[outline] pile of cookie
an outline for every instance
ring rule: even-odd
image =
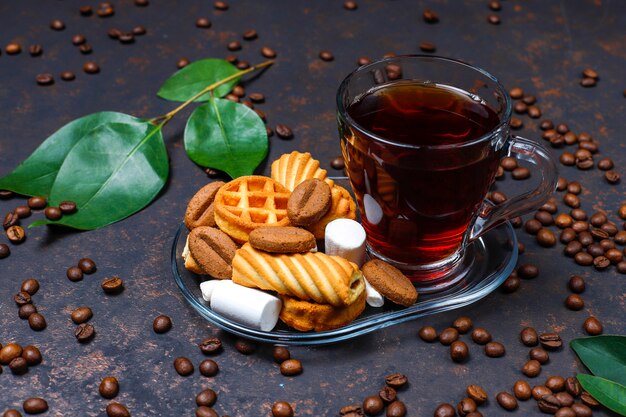
[[[274,328],[279,318],[290,327],[302,331],[323,331],[345,326],[359,316],[367,305],[382,307],[385,298],[397,304],[409,306],[416,302],[417,292],[409,280],[396,268],[379,260],[365,261],[365,231],[356,220],[356,204],[348,191],[334,182],[310,154],[295,151],[284,155],[272,163],[270,177],[252,175],[237,178],[227,183],[219,181],[210,183],[198,191],[188,203],[184,221],[190,232],[182,254],[187,270],[210,278],[200,284],[203,297],[215,312],[231,320],[258,330],[268,331]],[[317,250],[317,240],[325,241],[325,253]]]

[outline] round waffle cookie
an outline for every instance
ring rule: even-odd
[[[320,304],[283,295],[281,297],[283,304],[279,317],[284,323],[293,328],[300,331],[308,331],[313,330],[317,332],[322,331],[335,329],[349,324],[361,314],[365,308],[366,302],[366,294],[364,290],[353,303],[342,307],[336,307],[326,304]]]
[[[264,226],[289,226],[290,222],[287,213],[287,204],[291,192],[283,186],[269,177],[259,176],[242,176],[222,186],[216,195],[214,200],[215,220],[218,227],[237,242],[244,243],[249,240],[249,233],[256,228]]]

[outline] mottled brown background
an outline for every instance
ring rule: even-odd
[[[44,363],[22,376],[14,376],[6,369],[0,376],[0,412],[19,405],[28,395],[47,398],[53,416],[102,416],[107,402],[96,394],[100,378],[113,373],[121,382],[120,400],[137,416],[193,416],[195,394],[207,386],[218,392],[217,410],[224,415],[247,417],[269,415],[272,401],[291,401],[299,416],[337,416],[339,408],[378,391],[386,374],[397,371],[407,374],[412,383],[399,397],[407,403],[410,416],[429,416],[439,402],[459,402],[468,383],[484,385],[492,399],[498,391],[511,389],[528,352],[517,340],[520,328],[529,324],[541,331],[559,331],[566,342],[582,334],[581,323],[591,313],[605,324],[605,333],[626,333],[626,276],[580,267],[561,255],[562,246],[541,250],[530,236],[517,231],[527,250],[520,261],[536,263],[542,271],[537,279],[523,282],[520,291],[508,296],[497,291],[473,306],[385,329],[348,342],[320,348],[293,347],[291,355],[304,363],[303,375],[283,378],[271,358],[271,346],[263,346],[249,358],[234,351],[232,338],[202,320],[182,298],[170,273],[170,248],[188,199],[208,178],[186,157],[181,141],[187,110],[165,128],[165,139],[171,160],[171,180],[153,204],[129,219],[97,231],[78,233],[39,228],[29,231],[26,243],[12,247],[13,254],[0,262],[0,343],[36,344],[44,354]],[[626,157],[624,146],[626,42],[626,5],[622,0],[502,1],[501,26],[488,24],[488,1],[360,1],[358,11],[343,10],[342,1],[232,1],[228,12],[215,11],[210,1],[151,1],[149,8],[136,8],[130,0],[114,1],[116,15],[107,19],[79,16],[78,6],[96,1],[0,1],[0,46],[16,40],[26,49],[32,42],[44,45],[42,57],[0,55],[0,176],[8,173],[51,133],[74,118],[100,110],[115,110],[147,117],[163,114],[173,105],[154,96],[160,84],[175,70],[178,58],[225,57],[227,41],[239,39],[245,29],[256,28],[260,39],[245,43],[239,56],[254,63],[262,60],[258,49],[267,44],[278,51],[277,63],[247,88],[265,94],[269,124],[285,123],[293,127],[296,136],[290,142],[271,137],[269,160],[294,149],[311,151],[326,166],[339,151],[334,118],[334,91],[361,54],[376,58],[387,52],[416,53],[421,40],[435,42],[438,54],[463,59],[490,70],[508,87],[520,86],[537,97],[545,116],[567,124],[576,132],[588,131],[601,142],[601,154],[611,156],[625,175]],[[504,359],[487,359],[477,345],[470,343],[471,359],[461,366],[450,361],[447,347],[422,343],[415,334],[424,323],[443,329],[459,314],[469,315],[508,347]],[[616,222],[615,210],[626,197],[623,184],[608,186],[597,169],[584,174],[572,168],[562,168],[565,178],[580,180],[584,187],[583,209],[605,209]],[[217,358],[221,371],[215,378],[177,376],[171,363],[176,356],[189,356],[197,366],[202,357],[195,344],[208,335],[222,336],[226,350]],[[38,277],[43,287],[33,299],[48,321],[48,329],[36,334],[18,316],[12,297],[25,277]],[[80,305],[91,305],[98,336],[86,346],[75,342],[69,311]],[[573,313],[563,307],[568,276],[576,272],[588,280],[585,310]],[[552,355],[537,382],[554,373],[567,376],[584,369],[567,347]],[[79,283],[70,283],[64,270],[86,255],[98,263],[98,272]],[[105,31],[114,26],[126,31],[141,23],[149,32],[130,46],[110,40]],[[126,279],[126,292],[116,297],[103,296],[98,282],[114,274]],[[593,66],[602,76],[596,88],[585,89],[577,85],[582,68]],[[171,315],[175,328],[165,335],[154,335],[151,320],[160,313]],[[84,57],[70,41],[77,32],[85,35],[95,52]],[[53,73],[58,81],[51,87],[37,87],[34,76],[43,72]],[[428,6],[439,13],[441,22],[430,26],[421,19],[421,11]],[[512,415],[540,415],[533,400],[524,404]],[[86,75],[80,69],[87,59],[100,64],[101,74]],[[539,138],[538,124],[525,117],[524,135]],[[211,30],[195,28],[194,21],[204,15],[214,22]],[[47,27],[53,17],[65,21],[67,29],[57,33]],[[322,48],[335,52],[334,62],[321,62],[316,56]],[[507,414],[492,401],[482,412],[491,416]],[[58,79],[59,72],[73,70],[78,78],[69,84]],[[2,215],[24,200],[0,201]],[[267,163],[258,172],[268,173]]]

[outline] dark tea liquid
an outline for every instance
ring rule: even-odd
[[[480,99],[462,90],[446,85],[427,84],[406,80],[377,86],[358,98],[347,107],[347,112],[361,129],[341,125],[342,144],[351,182],[357,198],[370,247],[384,257],[412,265],[432,264],[444,260],[458,251],[465,233],[493,181],[500,157],[499,153],[502,143],[496,144],[497,138],[471,142],[493,131],[501,123],[496,112]],[[371,139],[374,134],[381,140]]]

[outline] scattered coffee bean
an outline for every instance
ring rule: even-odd
[[[579,396],[582,392],[582,388],[580,384],[577,379],[578,378],[573,377],[569,377],[565,379],[565,389],[570,395],[575,396]]]
[[[559,392],[555,394],[555,395],[561,406],[562,407],[569,407],[574,404],[574,399],[569,393],[565,392]]]
[[[122,279],[118,277],[105,278],[101,283],[101,287],[106,294],[117,294],[122,291],[124,287],[124,283]]]
[[[177,357],[174,362],[174,367],[177,373],[182,376],[187,376],[191,375],[194,371],[194,367],[192,363],[188,358],[184,357]]]
[[[563,198],[563,202],[570,207],[575,208],[581,207],[580,206],[580,201],[578,197],[574,194],[570,193],[567,193]]]
[[[560,336],[556,333],[544,333],[539,336],[539,342],[545,350],[556,350],[562,346],[562,341]]]
[[[61,20],[57,19],[53,20],[52,20],[50,24],[50,28],[54,30],[60,31],[65,29],[65,25]]]
[[[603,330],[603,326],[601,322],[596,318],[592,316],[590,316],[585,320],[583,324],[583,328],[588,335],[594,336],[602,334]]]
[[[31,329],[35,331],[40,331],[44,330],[47,326],[46,320],[42,314],[36,312],[36,313],[31,314],[28,318],[28,322]]]
[[[528,168],[524,167],[518,167],[513,170],[511,174],[513,179],[518,180],[524,180],[530,177],[530,171]]]
[[[20,356],[13,359],[9,364],[9,368],[13,374],[17,375],[21,375],[25,374],[28,370],[28,365],[26,361],[23,357]]]
[[[283,361],[280,365],[280,373],[285,376],[294,376],[302,373],[303,369],[302,365],[300,361],[296,359],[290,359]]]
[[[474,342],[480,345],[484,345],[488,343],[492,340],[492,336],[491,335],[486,329],[480,327],[476,327],[472,332],[471,337]]]
[[[466,360],[469,356],[469,350],[467,345],[465,342],[457,340],[453,342],[450,346],[450,353],[451,359],[455,362],[462,362]]]
[[[83,258],[81,259],[80,259],[77,266],[86,274],[91,274],[95,272],[97,268],[95,262],[89,258]]]
[[[556,397],[551,394],[547,394],[549,395],[544,395],[539,399],[537,404],[540,411],[545,413],[554,414],[558,411],[560,407],[560,403]]]
[[[69,280],[73,282],[77,282],[82,280],[83,278],[83,272],[80,268],[76,266],[71,266],[73,267],[68,268],[66,272],[66,275]]]
[[[29,51],[30,55],[34,57],[39,56],[43,53],[43,49],[41,45],[37,44],[34,44],[29,47]]]
[[[31,208],[26,205],[22,206],[19,206],[14,209],[14,212],[20,219],[29,217],[31,214]]]
[[[496,396],[497,403],[504,409],[508,411],[515,410],[518,406],[516,398],[511,394],[507,392],[499,392]]]
[[[118,395],[119,391],[119,382],[115,377],[111,376],[107,376],[102,379],[99,385],[99,393],[103,398],[110,399],[114,398]]]
[[[580,85],[584,87],[594,87],[597,83],[597,81],[595,79],[586,77],[580,80]]]
[[[214,4],[214,8],[218,10],[223,11],[228,10],[229,6],[227,2],[223,1],[215,1]]]
[[[0,259],[3,259],[9,256],[10,254],[10,250],[9,246],[3,243],[0,243]]]
[[[31,295],[29,293],[24,291],[21,291],[16,294],[15,294],[13,298],[15,302],[18,306],[22,306],[28,304],[30,304],[32,301]]]
[[[75,79],[75,75],[73,72],[69,71],[64,71],[60,73],[60,78],[64,81],[71,81]],[[67,214],[62,210],[64,209],[60,207],[62,214]]]
[[[40,287],[39,281],[33,278],[31,278],[23,281],[21,285],[21,291],[27,293],[32,296],[32,295],[36,294]]]
[[[219,417],[219,414],[212,408],[204,406],[201,406],[197,408],[195,413],[196,417]]]
[[[270,59],[275,58],[277,55],[276,51],[273,49],[269,47],[262,47],[261,50],[262,57],[263,56]]]
[[[7,213],[3,221],[3,228],[6,230],[11,227],[15,225],[19,222],[19,216],[13,211]]]
[[[572,294],[567,297],[565,301],[565,305],[568,309],[576,311],[581,310],[584,306],[584,301],[580,295],[574,294]]]
[[[100,72],[100,68],[97,63],[96,63],[92,61],[89,61],[83,64],[83,71],[88,74],[95,74]]]
[[[554,393],[564,390],[565,386],[565,380],[563,377],[559,376],[551,376],[545,381],[544,386],[551,390]]]
[[[513,392],[516,398],[519,400],[525,401],[531,398],[532,394],[531,387],[525,380],[519,380],[514,383]]]
[[[528,377],[532,378],[538,376],[541,372],[541,365],[537,360],[533,360],[531,359],[524,364],[522,368],[522,373]]]
[[[54,84],[54,78],[52,74],[47,73],[43,73],[36,76],[36,81],[38,85],[44,86],[48,86]]]
[[[172,322],[170,317],[166,315],[158,315],[153,321],[153,329],[155,333],[160,334],[168,332],[172,327]]]
[[[202,375],[206,377],[212,377],[216,375],[219,371],[219,367],[217,363],[213,360],[211,359],[206,359],[201,362],[199,366],[199,370],[201,374]]]
[[[133,33],[123,33],[119,35],[118,40],[123,44],[129,44],[134,43],[134,37]]]
[[[79,343],[86,343],[93,339],[95,335],[95,330],[94,326],[88,323],[82,323],[77,326],[74,332],[75,337]]]
[[[424,326],[419,330],[418,334],[421,339],[426,342],[431,343],[437,340],[438,338],[437,332],[435,328],[431,326]]]
[[[402,417],[406,416],[407,410],[405,404],[401,401],[397,400],[387,405],[386,417]]]
[[[488,400],[488,396],[484,389],[477,385],[472,385],[467,386],[466,390],[468,397],[472,399],[475,403],[479,405],[484,403]]]
[[[132,29],[132,34],[136,36],[142,36],[146,34],[147,32],[146,28],[144,26],[140,25],[136,26]]]
[[[122,33],[119,29],[115,28],[110,28],[107,33],[110,38],[113,39],[119,39],[119,37]]]
[[[541,228],[536,235],[536,239],[540,246],[545,247],[551,247],[555,245],[557,241],[556,237],[553,231],[547,228]]]
[[[345,164],[343,158],[344,157],[339,156],[334,158],[333,158],[330,163],[331,167],[334,169],[341,170],[345,168]]]
[[[33,345],[29,345],[25,347],[24,346],[21,356],[25,361],[28,366],[35,366],[41,363],[43,358],[41,353],[39,349]]]
[[[420,50],[424,52],[435,52],[436,50],[436,46],[434,43],[427,41],[421,41],[419,45]]]
[[[457,405],[457,411],[460,416],[466,416],[470,413],[475,412],[477,409],[477,405],[473,399],[469,398],[463,398]]]
[[[222,343],[220,339],[216,337],[211,337],[203,340],[199,345],[201,352],[206,355],[216,354],[222,350]]]
[[[517,270],[518,275],[522,278],[527,279],[532,279],[537,277],[539,273],[539,271],[538,267],[532,264],[525,264],[520,266]]]
[[[201,406],[212,407],[215,403],[217,399],[217,395],[214,390],[209,388],[202,391],[196,395],[196,405]]]
[[[131,415],[127,408],[123,405],[119,403],[115,402],[112,402],[108,404],[106,408],[106,412],[108,417],[130,417]]]
[[[291,139],[293,136],[293,131],[287,126],[283,124],[279,124],[275,126],[275,131],[279,138],[284,139]]]
[[[502,291],[506,293],[512,293],[516,291],[520,288],[521,282],[517,274],[511,274],[503,283],[501,286]]]
[[[533,387],[531,392],[534,399],[538,401],[544,396],[553,394],[551,393],[553,392],[544,386],[540,385],[541,386],[535,386]]]
[[[445,346],[448,346],[458,339],[459,335],[458,331],[454,328],[450,327],[445,329],[440,333],[439,338],[440,343]]]
[[[466,333],[472,328],[473,324],[472,320],[468,317],[459,317],[453,322],[452,327],[456,329],[460,334],[464,334]]]
[[[435,409],[434,416],[435,417],[454,417],[456,416],[456,412],[455,408],[451,405],[446,403],[445,403],[438,405],[439,406]]]
[[[227,44],[227,46],[228,50],[232,51],[236,51],[241,50],[241,43],[238,41],[232,41]]]
[[[538,343],[538,335],[535,329],[531,327],[525,327],[520,333],[520,339],[522,343],[526,346],[531,347],[536,346]]]
[[[574,403],[571,407],[571,408],[575,413],[576,417],[592,417],[593,414],[591,408],[584,404],[578,403]]]
[[[277,402],[273,403],[271,411],[273,417],[293,417],[294,413],[294,412],[290,404],[286,402],[280,401],[282,402]]]
[[[534,217],[544,226],[549,226],[553,224],[554,224],[554,219],[552,215],[548,212],[543,210],[540,210],[536,212]]]
[[[609,259],[604,256],[598,256],[593,259],[593,263],[594,267],[598,270],[603,270],[609,267],[611,263]]]
[[[439,21],[439,17],[437,13],[429,9],[425,9],[422,14],[422,16],[425,22],[430,23],[435,23]]]
[[[485,351],[486,356],[493,358],[496,358],[501,357],[505,355],[505,348],[503,344],[499,342],[493,342],[493,341],[486,344],[484,349]]]
[[[37,311],[36,307],[32,304],[26,304],[19,307],[18,314],[19,318],[24,320],[29,318],[32,314],[36,313]]]
[[[391,403],[392,402],[396,400],[397,394],[396,390],[393,388],[389,386],[386,385],[380,389],[378,394],[385,404]]]
[[[494,25],[499,25],[501,22],[501,20],[499,16],[494,14],[490,14],[489,16],[488,14],[487,21],[490,23]]]
[[[513,157],[508,156],[503,158],[500,161],[500,166],[506,171],[512,171],[517,168],[518,168],[518,161],[517,159]]]
[[[86,322],[92,318],[93,314],[92,310],[86,306],[82,306],[77,308],[71,312],[71,320],[76,324],[81,324]]]
[[[604,176],[606,180],[609,184],[617,184],[620,180],[620,174],[613,170],[610,170],[605,172]]]
[[[592,408],[596,408],[600,406],[600,403],[590,394],[586,392],[583,392],[580,397],[580,399],[584,405],[585,405]]]
[[[24,410],[27,414],[40,414],[48,411],[48,404],[46,400],[42,398],[38,397],[32,397],[27,399],[23,402],[22,406]]]
[[[4,365],[8,365],[13,359],[22,355],[23,351],[22,347],[16,343],[10,343],[0,348],[0,364]]]
[[[587,253],[583,252],[579,252],[574,255],[575,262],[579,265],[584,266],[589,266],[593,264],[594,260],[592,256]]]
[[[237,339],[234,346],[236,350],[240,353],[245,355],[249,355],[255,352],[256,350],[256,346],[252,341],[245,339],[241,338]]]
[[[178,60],[176,65],[178,69],[184,68],[185,67],[190,64],[190,60],[187,58],[183,57]]]
[[[542,365],[547,363],[549,360],[549,356],[548,352],[541,348],[537,347],[536,348],[532,348],[529,352],[529,359],[538,361]]]
[[[377,395],[372,395],[374,396],[369,396],[364,399],[362,405],[362,409],[365,414],[370,415],[377,415],[381,413],[384,408],[384,403],[382,399]]]
[[[5,52],[10,55],[20,54],[18,53],[20,53],[22,49],[20,44],[13,42],[8,44],[7,44],[5,48]]]
[[[572,226],[574,220],[573,219],[569,214],[565,213],[561,213],[555,218],[555,223],[559,228],[563,229],[570,228],[570,226]]]
[[[515,130],[518,130],[522,128],[523,126],[523,120],[516,117],[511,117],[510,122],[510,127]]]

